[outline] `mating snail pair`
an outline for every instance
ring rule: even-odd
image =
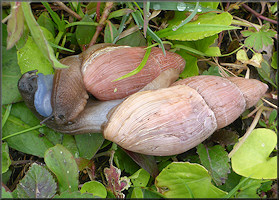
[[[45,121],[46,125],[61,133],[75,134],[103,132],[104,138],[114,142],[128,150],[144,154],[161,156],[172,155],[182,153],[194,147],[206,139],[217,129],[223,128],[237,119],[244,110],[255,105],[268,89],[267,85],[257,80],[235,77],[225,78],[214,76],[195,76],[175,82],[185,66],[185,61],[178,54],[167,52],[165,57],[159,48],[152,48],[151,53],[145,66],[138,74],[118,81],[112,81],[133,70],[139,65],[145,53],[145,49],[141,47],[133,47],[108,44],[99,44],[91,47],[81,54],[64,58],[61,62],[70,68],[56,70],[55,75],[36,75],[36,70],[25,73],[19,81],[18,88],[26,104],[40,120],[49,119]],[[93,95],[90,99],[88,93]]]

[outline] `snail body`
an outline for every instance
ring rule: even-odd
[[[184,152],[192,148],[206,139],[216,130],[226,126],[238,118],[243,111],[255,105],[268,88],[266,84],[256,80],[235,77],[225,78],[214,76],[196,76],[174,82],[178,77],[185,64],[181,57],[173,53],[167,53],[166,57],[156,49],[151,51],[150,59],[141,72],[129,78],[114,82],[112,81],[129,72],[137,67],[144,55],[144,48],[100,44],[92,47],[79,55],[68,57],[60,61],[70,67],[66,69],[57,70],[53,78],[52,90],[45,90],[51,93],[52,118],[48,119],[45,124],[57,131],[69,134],[77,134],[103,132],[104,138],[114,142],[128,150],[144,154],[161,156],[172,155]],[[34,105],[35,94],[38,89],[39,77],[34,70],[24,74],[18,84],[20,92],[27,105],[41,121],[46,118],[38,112]],[[129,52],[136,53],[132,56],[134,65],[130,65],[127,61]],[[89,91],[96,99],[89,97]],[[140,59],[136,60],[136,55],[140,55]],[[132,67],[128,69],[127,64]],[[44,96],[49,98],[49,94]]]

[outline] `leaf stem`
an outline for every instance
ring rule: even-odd
[[[257,112],[255,117],[252,123],[244,135],[241,139],[236,145],[233,149],[228,155],[228,156],[230,159],[241,146],[246,140],[251,133],[253,131],[257,124],[264,109],[262,106]]]
[[[263,20],[265,20],[269,22],[274,24],[278,24],[278,22],[274,20],[263,16],[259,13],[254,10],[247,5],[246,4],[242,4],[242,8],[243,7],[247,10],[253,14],[257,17]]]
[[[71,15],[79,20],[82,20],[82,17],[75,12],[69,8],[62,2],[55,2],[56,4],[60,6],[63,10],[67,12]]]
[[[33,127],[32,127],[28,129],[25,129],[25,130],[14,133],[2,138],[2,140],[5,140],[11,137],[19,135],[23,133],[37,129],[46,126],[44,125],[38,125]]]

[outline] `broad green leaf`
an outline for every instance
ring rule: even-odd
[[[150,189],[138,187],[134,187],[131,196],[131,198],[138,198],[153,199],[157,199],[160,198],[158,199],[166,198],[163,195],[158,192],[155,191]]]
[[[274,69],[277,69],[278,62],[277,57],[277,51],[275,51],[272,56],[272,60],[271,65]]]
[[[10,169],[8,169],[8,171],[4,173],[1,174],[1,179],[2,183],[4,183],[6,185],[10,179],[12,174],[12,170]]]
[[[242,177],[243,176],[241,176],[237,174],[233,171],[230,171],[232,172],[228,174],[228,178],[225,183],[225,184],[217,186],[220,189],[224,191],[229,192],[231,191],[239,184]]]
[[[75,31],[77,41],[80,46],[84,45],[89,44],[96,30],[96,28],[95,26],[85,25],[78,25],[76,28],[76,33]],[[85,15],[81,21],[79,22],[94,22],[92,18],[88,15]]]
[[[132,183],[133,183],[133,186],[144,187],[147,185],[150,178],[150,176],[148,172],[142,168],[140,169],[132,175],[128,178],[130,178]]]
[[[9,20],[8,19],[7,29],[8,33],[7,44],[7,49],[11,49],[20,38],[23,33],[24,27],[24,18],[23,13],[21,7],[21,2],[11,2],[11,16]]]
[[[259,198],[259,195],[257,193],[257,189],[262,185],[260,184],[266,181],[262,180],[254,179],[249,178],[239,187],[237,193],[233,196],[236,198]],[[240,181],[244,179],[243,177]]]
[[[53,147],[48,149],[45,153],[44,159],[47,166],[56,176],[58,180],[59,188],[59,190],[61,193],[65,191],[73,192],[78,190],[78,177],[79,173],[77,165],[73,156],[65,147],[59,144],[57,144],[57,145]]]
[[[84,193],[83,194],[79,191],[75,191],[71,192],[70,191],[66,191],[64,192],[59,195],[55,195],[54,198],[72,199],[77,199],[84,198],[86,199],[93,198],[93,195],[92,194]]]
[[[104,141],[103,135],[100,133],[88,133],[90,134],[75,135],[76,144],[79,152],[79,156],[83,158],[90,159],[88,160],[92,159],[102,145]]]
[[[115,152],[114,157],[114,161],[117,167],[122,170],[122,171],[130,174],[134,174],[140,167],[133,161],[131,157],[127,156],[127,155],[119,146]]]
[[[118,45],[126,45],[134,47],[141,46],[145,46],[147,45],[146,40],[143,35],[140,31],[137,31],[133,33],[126,36],[126,37],[120,39],[115,43]]]
[[[49,15],[48,12],[43,12],[39,17],[37,20],[37,22],[40,26],[46,28],[54,37],[55,35],[55,28],[54,24]]]
[[[180,76],[182,79],[193,76],[197,76],[199,73],[199,69],[197,63],[197,57],[193,56],[188,53],[183,49],[180,50],[175,52],[178,54],[182,56],[186,62],[186,63],[185,67],[183,71],[180,75]]]
[[[9,156],[9,150],[8,145],[5,141],[3,144],[2,142],[2,161],[1,159],[2,167],[2,174],[8,171],[9,167],[11,164],[11,160]]]
[[[12,193],[5,190],[5,189],[2,184],[2,189],[1,190],[2,192],[1,197],[4,199],[8,199],[9,198],[13,199]]]
[[[53,70],[51,62],[45,57],[36,44],[33,39],[29,36],[27,41],[24,46],[17,53],[18,65],[20,66],[21,72],[22,74],[28,71],[34,70],[37,69],[39,73],[42,73],[46,75],[48,74],[52,74]]]
[[[17,63],[17,60],[16,49],[14,46],[11,50],[6,50],[6,48],[2,46],[2,104],[6,104],[13,103],[20,101],[22,99],[17,87],[18,80],[19,80],[21,76],[20,69]]]
[[[173,162],[164,169],[162,170],[160,174],[156,177],[155,184],[160,193],[169,198],[218,198],[225,196],[226,192],[223,191],[211,184],[211,179],[209,175],[207,170],[202,166],[198,164],[194,164],[187,162]]]
[[[247,37],[244,42],[244,44],[248,47],[250,47],[257,51],[261,50],[263,47],[264,46],[272,45],[273,44],[273,40],[272,37],[274,37],[276,33],[275,31],[267,29],[264,25],[259,31],[255,30],[255,28],[251,28],[250,30],[244,31],[241,32],[244,37]]]
[[[165,37],[166,38],[171,40],[175,40],[190,41],[202,39],[216,34],[222,31],[227,30],[239,29],[239,28],[232,26],[228,26],[230,25],[232,20],[232,16],[229,13],[225,12],[221,14],[212,13],[208,13],[203,15],[200,15],[198,19],[196,21],[190,22],[181,27],[177,29],[176,30],[177,27],[185,17],[184,13],[182,12],[175,12],[175,18],[169,22],[169,26],[165,29],[160,30],[156,34],[161,38]]]
[[[33,163],[24,177],[17,186],[16,191],[19,198],[50,198],[54,196],[56,192],[56,187],[57,187],[54,179],[50,172],[42,166],[39,165],[35,163],[34,164]]]
[[[237,173],[245,177],[250,177],[256,179],[277,179],[277,156],[273,157],[269,157],[270,153],[274,150],[277,142],[277,137],[276,133],[271,130],[263,128],[259,128],[253,130],[253,131],[243,144],[240,147],[231,158],[232,165],[232,169]]]
[[[77,147],[76,142],[73,135],[68,135],[64,134],[63,136],[63,140],[62,145],[71,152],[72,156],[73,154],[75,158],[78,158],[79,156],[78,148]]]
[[[117,28],[109,21],[107,21],[104,33],[104,42],[107,43],[113,43],[113,42],[116,37],[118,32],[117,33]]]
[[[67,68],[67,66],[60,63],[56,58],[53,50],[48,43],[48,42],[44,36],[44,35],[38,24],[35,19],[32,13],[31,7],[30,6],[30,2],[22,2],[21,4],[25,19],[32,35],[33,39],[37,45],[40,49],[44,56],[48,58],[54,68]]]
[[[209,69],[204,71],[203,71],[202,75],[208,75],[221,76],[219,72],[219,68],[216,66],[213,66],[209,67]]]
[[[197,146],[197,152],[199,155],[202,165],[208,170],[216,185],[220,185],[225,183],[225,182],[228,177],[228,173],[230,173],[230,168],[228,154],[221,145],[216,145],[212,147],[207,147],[202,144],[201,144]]]
[[[40,136],[40,132],[36,130],[33,130],[28,132],[6,139],[6,141],[10,147],[19,151],[25,153],[42,157],[44,156],[44,152],[49,148],[53,146],[53,145],[47,138],[43,137]],[[32,127],[19,118],[14,116],[13,114],[10,114],[2,130],[2,137],[4,137],[20,131],[22,131]],[[2,110],[2,116],[4,111],[5,110]],[[13,110],[14,109],[14,105],[12,109]]]
[[[94,197],[105,198],[106,198],[107,194],[106,188],[105,187],[102,183],[95,181],[91,181],[84,183],[80,190],[80,191],[82,194],[85,193],[89,193],[93,194]]]

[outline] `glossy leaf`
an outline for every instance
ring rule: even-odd
[[[118,32],[117,33],[117,29],[109,20],[106,24],[106,26],[104,32],[105,36],[104,34],[104,42],[107,43],[113,43],[113,42],[116,37]]]
[[[57,187],[54,179],[50,172],[42,166],[39,165],[35,163],[34,164],[33,163],[24,177],[17,186],[16,191],[19,198],[50,198],[54,196],[56,192],[56,187]]]
[[[106,188],[105,187],[102,183],[95,181],[91,181],[84,183],[80,190],[80,191],[82,194],[85,193],[89,193],[93,194],[94,197],[105,198],[106,198],[107,194]]]
[[[5,141],[3,144],[2,142],[2,161],[1,159],[2,167],[2,174],[8,171],[9,167],[11,164],[11,160],[9,156],[9,150],[8,145]]]
[[[32,38],[32,37],[29,36],[27,41],[24,46],[17,53],[18,64],[20,68],[22,74],[28,71],[29,71],[37,69],[39,73],[42,73],[46,75],[48,74],[52,74],[53,70],[51,62],[46,58],[40,50],[39,48]]]
[[[20,38],[23,33],[24,27],[24,18],[23,13],[21,7],[21,2],[11,2],[11,16],[8,22],[7,29],[8,33],[7,44],[7,49],[11,49]]]
[[[17,86],[18,80],[19,80],[21,76],[20,69],[17,63],[17,60],[16,51],[15,47],[9,50],[6,50],[6,48],[2,46],[2,98],[2,104],[6,104],[13,103],[20,101],[22,99],[18,90]]]
[[[46,56],[55,68],[67,68],[67,66],[60,63],[55,57],[53,49],[51,48],[43,34],[43,33],[35,19],[33,15],[31,10],[30,3],[28,2],[22,2],[22,8],[24,15],[26,21],[31,33],[34,40],[38,47],[40,47],[40,51],[42,52],[44,56]]]
[[[59,144],[57,144],[57,145],[53,147],[48,149],[45,153],[44,159],[47,166],[56,176],[58,180],[59,188],[59,190],[61,193],[65,191],[73,192],[78,190],[78,168],[74,158],[72,154],[63,146]]]
[[[129,178],[133,184],[133,186],[144,187],[147,185],[150,178],[150,176],[148,172],[142,168],[140,169],[132,175]]]
[[[41,137],[39,132],[37,130],[33,130],[7,139],[6,140],[9,146],[10,147],[19,151],[25,153],[42,157],[44,156],[44,152],[49,148],[53,146],[53,145],[49,140],[44,137]],[[12,115],[10,115],[5,125],[2,130],[2,137],[4,137],[12,134],[17,132],[25,130],[31,127],[20,119]]]
[[[93,158],[93,157],[97,152],[102,145],[104,141],[103,135],[100,133],[90,133],[88,134],[77,135],[73,136],[75,137],[76,144],[79,152],[79,156],[83,158],[89,159],[89,160]]]
[[[224,148],[219,145],[216,145],[212,147],[208,147],[202,144],[201,144],[197,146],[197,152],[199,155],[202,165],[208,170],[216,185],[220,185],[225,183],[225,182],[228,177],[228,173],[230,172],[230,168],[228,154],[224,149]]]
[[[258,128],[253,130],[253,131],[243,144],[240,147],[231,158],[232,165],[232,169],[237,173],[241,175],[246,177],[250,177],[256,179],[277,179],[277,156],[273,157],[268,157],[273,150],[276,145],[277,141],[277,137],[276,133],[271,130],[262,128]]]
[[[96,26],[84,25],[78,25],[76,28],[76,33],[75,31],[77,41],[80,46],[82,45],[86,45],[86,44],[90,43],[91,40],[96,30]],[[81,21],[79,22],[94,22],[92,18],[88,15],[85,15]]]
[[[177,29],[176,30],[177,27],[185,17],[183,12],[176,12],[175,14],[175,18],[171,21],[169,22],[169,26],[165,29],[163,29],[157,32],[157,34],[160,38],[164,38],[164,37],[171,40],[175,40],[190,41],[202,39],[216,34],[222,31],[227,30],[239,29],[239,28],[232,26],[228,26],[230,25],[232,20],[232,16],[228,13],[225,12],[221,14],[212,13],[208,13],[203,15],[200,15],[198,19],[196,21],[190,22],[181,27]]]
[[[223,191],[211,184],[211,179],[206,169],[202,166],[198,164],[194,164],[187,162],[173,162],[164,169],[162,170],[160,174],[156,177],[155,184],[157,188],[160,192],[162,194],[168,198],[191,198],[189,197],[198,198],[219,198],[225,196],[226,192]]]

